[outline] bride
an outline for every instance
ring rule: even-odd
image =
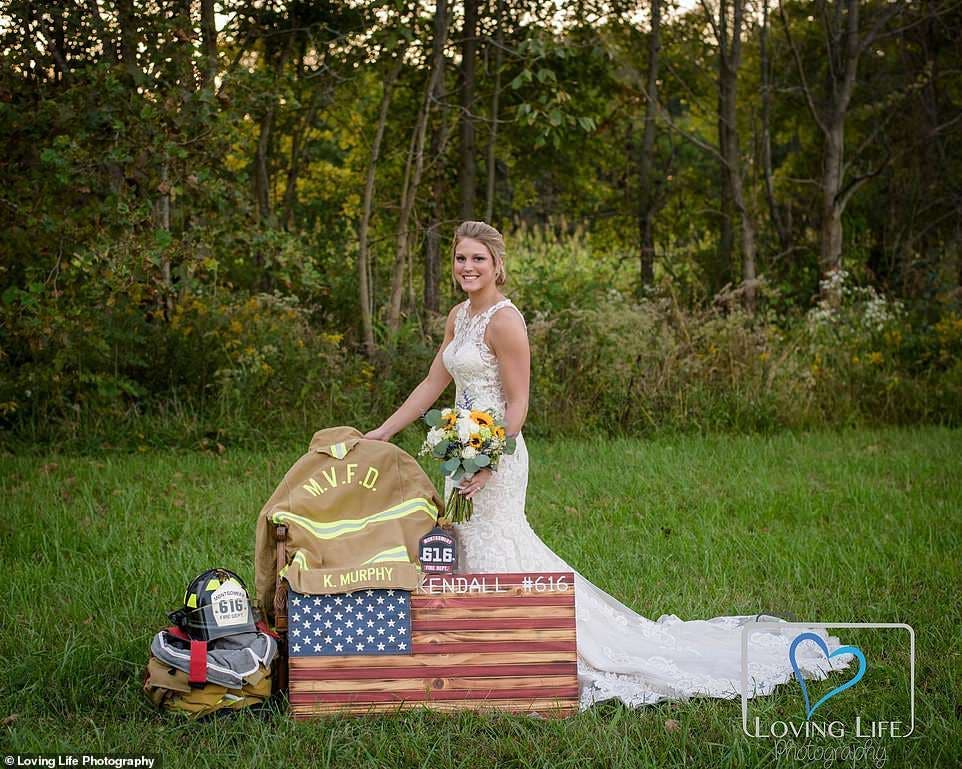
[[[456,526],[462,572],[575,571],[576,616],[580,704],[582,711],[596,702],[616,698],[630,706],[698,696],[732,699],[741,694],[741,626],[758,618],[754,615],[683,621],[674,615],[663,615],[656,621],[645,618],[592,584],[552,551],[535,533],[524,515],[529,459],[522,431],[528,408],[530,357],[525,321],[520,311],[499,290],[506,282],[504,241],[499,231],[482,222],[466,221],[459,226],[454,238],[453,279],[469,298],[450,310],[442,343],[428,374],[396,412],[365,438],[388,440],[432,407],[454,377],[457,407],[490,409],[502,415],[507,435],[517,437],[516,453],[504,456],[497,471],[486,468],[461,483],[460,492],[475,502],[472,519]],[[751,696],[767,694],[794,676],[787,652],[794,633],[758,632],[751,634],[748,651]],[[830,660],[811,642],[800,644],[796,661],[807,678],[821,679],[831,670],[846,666],[852,655],[839,655]],[[446,478],[444,499],[451,493],[454,483]],[[833,650],[839,642],[821,633]]]

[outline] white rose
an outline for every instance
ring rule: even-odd
[[[462,457],[466,459],[474,458],[477,454],[477,451],[471,446],[466,446],[462,451]]]
[[[432,448],[440,443],[445,434],[444,430],[436,427],[429,430],[426,439],[427,444]]]
[[[460,442],[465,443],[470,439],[471,431],[466,421],[458,422],[457,428],[458,438]]]

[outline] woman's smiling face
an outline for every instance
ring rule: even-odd
[[[455,249],[454,262],[454,274],[460,286],[466,291],[471,293],[483,289],[495,281],[497,272],[494,260],[485,245],[475,239],[464,237],[458,243]]]

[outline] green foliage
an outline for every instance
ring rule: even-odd
[[[580,240],[559,241],[529,232],[517,234],[507,290],[526,314],[532,353],[531,397],[527,433],[650,433],[665,430],[759,431],[850,424],[936,422],[962,424],[962,316],[949,306],[935,319],[867,289],[846,284],[836,305],[824,304],[795,319],[776,313],[777,297],[761,294],[762,311],[753,316],[721,304],[694,310],[680,305],[670,285],[638,302],[617,289],[617,270],[598,261]],[[4,292],[0,331],[7,365],[0,369],[0,420],[19,439],[80,443],[175,444],[278,442],[326,424],[354,424],[370,430],[395,409],[425,374],[440,340],[440,327],[426,337],[412,320],[405,324],[395,354],[372,366],[349,342],[343,330],[318,330],[312,309],[291,296],[223,290],[180,294],[169,308],[161,302],[147,312],[136,284],[103,262],[80,259],[65,266],[58,280],[59,297],[53,298],[40,281]]]
[[[786,324],[771,313],[752,316],[741,311],[691,310],[679,306],[672,296],[655,296],[636,304],[613,292],[607,301],[591,306],[540,312],[527,323],[533,351],[532,415],[544,431],[633,433],[672,429],[753,431],[861,423],[906,423],[932,421],[958,425],[962,419],[962,391],[959,387],[959,337],[962,327],[955,314],[946,314],[934,327],[920,318],[883,313],[884,298],[849,304],[826,330],[824,321],[812,317]],[[925,357],[941,361],[939,366],[919,365],[918,351]]]

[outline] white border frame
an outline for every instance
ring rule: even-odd
[[[850,623],[838,622],[823,623],[815,622],[750,622],[742,626],[741,647],[741,684],[742,728],[747,737],[757,737],[748,731],[748,640],[750,632],[769,630],[781,631],[794,628],[800,631],[815,629],[841,628],[904,629],[909,632],[910,670],[910,706],[911,728],[909,732],[901,737],[908,737],[914,732],[915,726],[915,631],[910,625],[903,623],[880,623],[854,622]]]

